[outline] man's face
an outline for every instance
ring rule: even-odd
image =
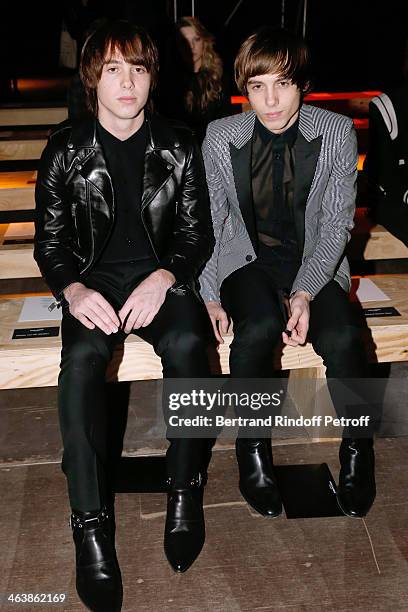
[[[289,80],[276,73],[268,73],[270,74],[259,75],[249,78],[247,86],[248,98],[251,105],[261,123],[272,132],[278,134],[283,132],[291,126],[297,119],[301,102],[301,94],[299,88]]]
[[[139,117],[142,121],[144,115],[143,110],[148,100],[151,78],[145,67],[127,63],[119,52],[113,52],[107,59],[103,67],[101,77],[97,86],[98,110],[98,118],[105,127],[122,121],[127,123]]]

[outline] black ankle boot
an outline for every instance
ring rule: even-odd
[[[372,439],[354,439],[346,438],[342,440],[339,452],[340,465],[339,484],[337,490],[337,501],[343,513],[351,517],[358,518],[363,517],[367,514],[373,503],[376,495],[375,474],[375,459]]]
[[[205,540],[205,526],[203,508],[203,486],[200,477],[191,481],[186,488],[171,488],[168,494],[167,512],[164,537],[164,548],[167,559],[172,567],[177,572],[184,572],[191,566],[202,550]]]
[[[104,506],[99,512],[81,512],[73,510],[71,516],[71,524],[76,551],[76,586],[79,597],[87,608],[95,612],[117,612],[121,611],[123,593],[120,569],[117,561],[114,540],[114,529],[113,518]]]
[[[263,516],[276,517],[282,513],[282,503],[273,469],[272,454],[270,441],[265,439],[253,439],[237,438],[236,443],[236,453],[240,475],[239,488],[244,498],[251,507]]]

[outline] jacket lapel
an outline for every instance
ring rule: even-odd
[[[237,195],[242,216],[255,251],[257,248],[257,239],[252,192],[251,163],[252,141],[250,140],[238,150],[231,142],[230,145],[230,155]]]
[[[102,148],[96,137],[96,122],[87,122],[76,125],[72,133],[71,141],[68,145],[68,148],[75,149],[75,157],[73,163],[74,167],[81,175],[88,182],[98,191],[105,201],[111,212],[114,204],[113,189],[111,179],[108,172]]]
[[[255,251],[257,250],[258,243],[255,220],[252,192],[251,161],[252,149],[252,138],[255,121],[255,113],[250,112],[245,114],[237,136],[229,143],[230,156],[235,186],[239,205],[244,222]]]
[[[148,146],[145,156],[143,184],[143,192],[141,204],[141,209],[144,210],[154,198],[166,182],[174,169],[174,165],[165,161],[160,155],[160,153]]]
[[[141,205],[142,211],[152,202],[156,195],[162,188],[172,174],[174,169],[174,165],[163,157],[168,157],[168,152],[178,148],[179,145],[176,134],[169,126],[167,122],[163,121],[160,116],[148,114],[146,115],[149,137],[148,144],[146,149],[145,158],[143,182],[143,191]]]
[[[296,233],[300,252],[303,253],[305,228],[305,209],[310,190],[315,173],[317,163],[320,153],[322,141],[322,135],[312,140],[308,141],[299,129],[298,135],[294,147],[295,175],[294,197],[293,210]]]

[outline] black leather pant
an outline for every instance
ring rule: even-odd
[[[97,328],[90,330],[85,327],[64,308],[62,327],[62,347],[61,370],[59,380],[59,415],[64,449],[62,467],[67,477],[71,507],[84,512],[99,509],[107,500],[110,494],[107,478],[108,449],[107,444],[108,409],[106,399],[105,375],[115,347],[126,336],[123,332],[107,335]],[[208,318],[203,305],[189,289],[182,295],[169,291],[163,305],[151,324],[134,332],[152,345],[156,353],[161,357],[164,377],[210,377],[207,355]],[[85,281],[86,285],[100,291],[117,312],[131,292],[151,270],[141,270],[127,264],[104,264]],[[194,478],[200,470],[202,442],[196,439],[172,439],[167,454],[167,470],[173,481],[180,486]]]
[[[273,356],[275,348],[281,341],[281,335],[285,327],[277,292],[280,286],[290,287],[296,273],[296,266],[283,263],[275,273],[274,269],[261,260],[233,272],[223,283],[221,289],[221,298],[223,306],[233,320],[234,334],[230,352],[230,369],[231,377],[242,378],[267,378],[273,374]],[[367,361],[359,324],[351,307],[348,295],[335,280],[331,280],[310,303],[310,319],[308,339],[312,344],[316,353],[321,356],[326,367],[326,375],[328,379],[361,379],[367,376]],[[360,417],[359,410],[347,414],[340,408],[336,393],[329,380],[329,386],[334,406],[339,416]],[[360,413],[367,414],[367,405]]]

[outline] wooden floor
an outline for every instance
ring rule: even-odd
[[[181,575],[174,574],[165,558],[162,546],[166,499],[164,494],[118,494],[116,503],[118,556],[124,581],[124,612],[388,612],[406,612],[408,605],[408,437],[377,439],[377,498],[369,515],[363,520],[341,517],[308,519],[262,518],[250,510],[238,491],[236,463],[232,443],[219,443],[214,453],[204,500],[207,536],[202,554],[189,571]],[[0,392],[0,408],[2,413],[0,479],[0,593],[58,593],[65,594],[66,600],[63,605],[44,606],[0,605],[2,611],[46,612],[52,609],[70,612],[84,610],[75,593],[74,552],[68,520],[69,511],[64,477],[59,467],[60,451],[55,388]],[[151,382],[132,384],[125,452],[132,455],[164,451],[165,442],[156,440],[149,450],[140,437],[146,428],[147,411],[153,408]],[[336,481],[338,475],[337,442],[305,443],[277,439],[274,443],[275,462],[279,465],[327,462]],[[394,382],[406,379],[406,371],[401,367]]]

